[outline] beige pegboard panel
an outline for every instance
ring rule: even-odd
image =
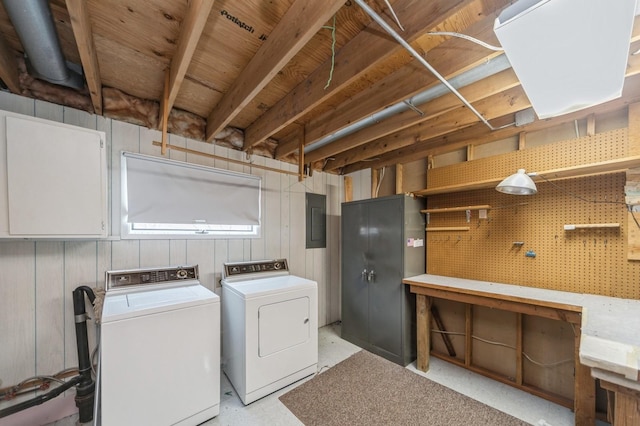
[[[500,179],[516,172],[517,169],[523,168],[530,172],[539,172],[623,158],[629,155],[628,134],[628,129],[624,128],[598,134],[541,146],[500,155],[432,169],[427,172],[427,189],[494,179]]]
[[[561,180],[553,183],[537,182],[538,194],[529,197],[505,195],[491,189],[430,196],[427,201],[427,208],[466,206],[488,204],[492,206],[487,219],[479,219],[479,211],[472,211],[470,223],[466,222],[465,212],[431,214],[429,227],[451,227],[470,226],[469,231],[427,232],[427,272],[433,274],[582,293],[587,293],[626,298],[640,299],[640,262],[629,262],[626,257],[626,239],[627,227],[624,195],[625,173],[616,173],[597,176]],[[620,223],[620,227],[564,231],[564,224]],[[535,253],[535,257],[526,256],[526,252]],[[577,196],[597,203],[580,200]]]

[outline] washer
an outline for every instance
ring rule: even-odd
[[[219,414],[220,390],[220,300],[218,296],[200,284],[197,266],[106,272],[106,292],[102,314],[100,338],[100,410],[101,424],[105,426],[132,424],[161,425],[197,425]]]
[[[317,283],[301,277],[290,275],[286,259],[281,259],[224,264],[225,277],[222,281],[223,369],[244,404],[248,404],[309,375],[316,373],[318,360]]]

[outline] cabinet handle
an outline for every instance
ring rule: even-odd
[[[361,279],[364,280],[368,281],[368,278],[367,271],[368,270],[364,269],[361,274]]]
[[[369,282],[373,282],[375,277],[375,271],[373,270],[371,270],[368,275],[368,280]]]

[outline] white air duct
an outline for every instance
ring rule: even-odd
[[[631,35],[637,0],[521,0],[503,10],[495,21],[494,30],[538,117],[543,119],[573,112],[620,97],[623,88]]]

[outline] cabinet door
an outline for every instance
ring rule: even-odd
[[[402,272],[403,238],[402,228],[403,222],[402,199],[393,199],[370,204],[368,217],[369,225],[369,246],[368,255],[369,259],[368,268],[374,273],[368,284],[369,292],[369,342],[374,346],[397,356],[402,354],[402,299],[403,295]]]
[[[8,221],[8,237],[60,237],[83,238],[106,237],[107,214],[106,157],[103,133],[28,117],[6,116],[6,157]]]
[[[342,215],[342,328],[342,333],[351,340],[355,338],[364,342],[368,342],[368,332],[369,312],[368,308],[369,292],[367,281],[363,276],[363,271],[367,268],[368,238],[368,220],[367,215],[368,207],[366,203],[343,204]]]

